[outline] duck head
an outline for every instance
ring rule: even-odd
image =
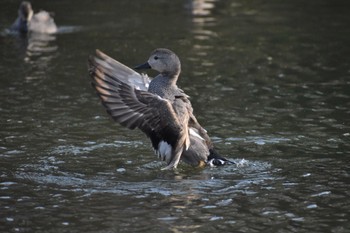
[[[18,17],[15,23],[15,29],[22,33],[24,33],[28,32],[28,27],[33,16],[33,12],[32,7],[30,3],[26,1],[23,1],[20,5],[19,9],[18,10]]]
[[[19,18],[23,21],[28,22],[30,21],[33,15],[33,10],[30,2],[24,1],[20,4],[20,6],[18,12],[18,14]]]
[[[164,75],[171,76],[178,76],[180,73],[181,69],[181,65],[180,61],[178,57],[175,53],[168,49],[160,48],[153,50],[147,62],[136,67],[134,68],[137,69],[152,69],[157,71]]]

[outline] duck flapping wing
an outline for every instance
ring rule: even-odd
[[[123,82],[135,87],[136,89],[141,90],[147,91],[148,89],[149,84],[151,80],[148,76],[144,74],[140,74],[128,67],[112,58],[99,50],[96,50],[96,57],[93,58],[95,65],[99,67],[100,71]]]
[[[189,139],[187,129],[184,129],[182,119],[177,117],[172,104],[169,100],[162,98],[157,95],[147,92],[148,78],[141,75],[99,51],[97,51],[97,57],[91,56],[89,59],[89,74],[92,79],[92,84],[107,111],[115,121],[130,129],[139,128],[149,137],[155,150],[159,150],[159,145],[162,140],[172,147],[172,153],[163,158],[168,164],[169,168],[176,166],[181,156],[183,149],[189,147]]]

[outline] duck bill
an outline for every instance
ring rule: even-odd
[[[139,65],[133,68],[138,70],[143,69],[151,69],[151,67],[147,61],[146,63]]]

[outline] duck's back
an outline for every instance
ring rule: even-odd
[[[53,19],[48,12],[44,11],[40,11],[32,17],[31,21],[30,21],[28,26],[28,30],[32,32],[43,33],[47,33],[49,34],[58,32],[57,31],[57,27]]]

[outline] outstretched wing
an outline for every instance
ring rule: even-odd
[[[103,61],[96,57],[89,57],[89,73],[92,79],[92,84],[106,109],[113,119],[122,125],[132,129],[137,127],[146,132],[153,130],[160,124],[160,113],[158,108],[156,107],[162,105],[162,109],[170,109],[168,101],[148,92],[142,90],[138,90],[136,86],[129,82],[130,78],[122,76],[124,74],[133,76],[140,75],[132,70],[133,73],[129,72],[129,68],[115,61],[113,62],[107,62],[110,58],[106,55],[106,59]],[[111,67],[113,63],[118,66]],[[103,53],[97,53],[100,55]]]
[[[97,56],[92,59],[95,66],[97,67],[98,66],[100,71],[105,74],[121,81],[128,84],[128,85],[133,86],[137,89],[147,91],[150,81],[151,81],[147,75],[138,73],[126,66],[110,57],[99,50],[96,50],[96,55]]]
[[[89,74],[93,80],[92,84],[101,100],[107,111],[115,121],[130,129],[139,128],[151,138],[152,144],[155,150],[159,150],[161,141],[164,141],[171,146],[173,152],[164,158],[167,162],[169,166],[176,166],[180,157],[182,152],[182,148],[189,146],[188,131],[184,129],[170,101],[162,98],[157,95],[148,92],[142,89],[146,85],[136,86],[134,82],[129,80],[136,80],[132,77],[142,76],[127,67],[106,56],[104,60],[100,59],[102,53],[98,52],[98,57],[89,57]],[[125,77],[122,75],[129,75],[129,77]]]

